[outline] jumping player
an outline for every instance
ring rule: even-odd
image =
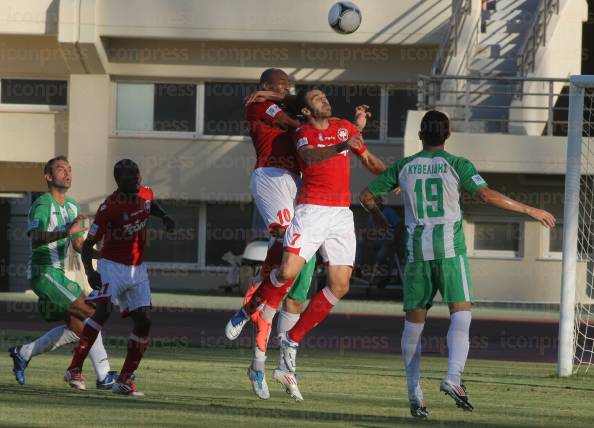
[[[328,287],[316,294],[292,329],[280,334],[281,342],[282,364],[274,372],[274,378],[285,386],[288,393],[297,400],[304,399],[296,387],[295,366],[295,354],[298,344],[306,333],[326,317],[336,302],[347,293],[354,260],[356,243],[352,213],[349,208],[351,200],[350,193],[350,166],[349,149],[357,155],[365,167],[377,176],[385,169],[384,164],[366,149],[358,128],[351,122],[339,119],[331,119],[331,107],[324,93],[316,89],[301,91],[297,96],[297,107],[306,119],[307,123],[297,129],[294,139],[301,164],[303,183],[298,193],[295,214],[284,236],[284,250],[280,267],[272,270],[268,278],[264,279],[259,293],[263,307],[259,318],[270,323],[276,310],[304,264],[310,261],[318,249],[328,266]]]
[[[440,386],[440,390],[454,399],[457,406],[467,411],[473,410],[461,378],[469,350],[469,329],[471,321],[472,292],[470,272],[462,224],[463,216],[461,201],[463,190],[476,195],[487,204],[513,212],[526,214],[550,228],[554,227],[555,219],[550,213],[518,202],[490,189],[470,161],[444,151],[445,142],[450,135],[449,119],[444,113],[434,110],[426,113],[422,120],[419,136],[423,144],[423,150],[412,156],[399,160],[372,182],[360,195],[361,203],[370,213],[378,226],[384,228],[388,223],[374,200],[399,186],[404,200],[405,220],[408,234],[407,247],[408,262],[405,269],[404,282],[404,299],[405,323],[401,341],[402,354],[407,375],[408,395],[412,417],[426,418],[428,413],[420,385],[421,336],[428,311],[432,304],[434,296],[439,291],[444,302],[448,303],[451,319],[447,335],[448,357],[448,372]]]
[[[148,344],[148,338],[151,322],[149,316],[151,305],[151,296],[147,268],[143,262],[148,217],[152,215],[161,218],[167,230],[171,232],[174,228],[174,222],[154,200],[152,189],[140,185],[141,178],[138,166],[132,160],[124,159],[117,162],[114,167],[114,177],[118,188],[100,206],[82,248],[82,260],[91,288],[101,291],[91,299],[96,305],[96,314],[86,319],[80,342],[73,352],[73,358],[64,378],[74,388],[84,384],[82,373],[83,362],[90,349],[113,310],[113,304],[118,303],[124,316],[131,316],[133,323],[133,329],[129,338],[126,358],[116,383],[112,386],[112,392],[132,396],[140,396],[145,395],[136,389],[133,374],[138,367]],[[91,257],[95,244],[103,240],[103,245],[97,271],[93,268]]]
[[[248,98],[246,115],[249,125],[250,132],[257,156],[256,168],[252,175],[250,188],[259,211],[269,226],[269,230],[274,239],[260,274],[249,289],[244,303],[251,304],[255,307],[260,304],[258,295],[251,301],[254,292],[273,267],[280,264],[282,253],[282,239],[286,228],[293,216],[295,198],[301,182],[299,175],[300,171],[293,139],[293,129],[300,125],[299,121],[288,114],[283,102],[295,100],[289,93],[289,77],[280,69],[268,69],[263,72],[260,81],[260,90]],[[315,266],[315,258],[312,258],[300,272],[289,292],[277,321],[277,332],[281,333],[289,330],[298,320],[308,293]],[[264,366],[266,357],[265,353],[270,332],[269,323],[259,317],[260,311],[255,311],[252,317],[255,323],[257,331],[252,365],[247,370],[254,391],[258,397],[265,399],[269,398],[269,392],[265,377]],[[237,338],[245,324],[249,320],[247,311],[241,309],[229,321],[226,328],[226,335],[231,340]],[[356,123],[362,129],[365,125],[369,113],[366,106],[359,106],[356,110]],[[281,358],[279,363],[282,368],[284,363]]]
[[[8,353],[13,360],[13,371],[17,382],[21,385],[25,384],[25,370],[32,357],[54,350],[66,344],[77,342],[83,329],[82,320],[94,314],[94,308],[85,303],[82,287],[77,283],[67,278],[65,274],[65,259],[70,245],[80,254],[84,240],[83,236],[86,229],[83,224],[86,217],[81,215],[78,203],[66,194],[72,185],[72,169],[66,157],[58,156],[51,159],[45,164],[44,173],[49,190],[34,201],[28,216],[28,233],[32,242],[32,252],[28,265],[28,277],[30,287],[38,297],[38,312],[46,322],[65,321],[65,325],[53,328],[33,342],[11,348]],[[110,389],[114,383],[117,374],[110,371],[109,363],[101,335],[90,350],[89,355],[97,376],[96,387],[100,389]]]

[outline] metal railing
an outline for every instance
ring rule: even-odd
[[[517,72],[519,76],[525,76],[530,72],[535,70],[537,52],[540,46],[546,46],[547,30],[548,26],[553,16],[559,13],[560,0],[540,0],[538,6],[537,10],[530,25],[527,35],[519,49],[517,61]]]
[[[464,15],[469,15],[471,11],[472,0],[452,0],[453,9],[452,14],[449,20],[447,32],[445,37],[439,48],[437,55],[432,68],[432,74],[438,74],[442,73],[448,59],[456,55],[458,44],[458,40],[464,24]]]
[[[418,81],[418,99],[417,106],[419,110],[439,109],[448,113],[454,130],[465,132],[497,132],[538,135],[562,135],[562,129],[567,126],[568,98],[569,94],[564,88],[569,84],[569,80],[561,78],[483,77],[460,76],[452,75],[425,76],[421,75]]]

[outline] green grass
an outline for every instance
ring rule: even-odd
[[[0,427],[133,426],[156,427],[268,427],[293,426],[314,427],[347,426],[370,427],[418,426],[453,427],[591,427],[594,419],[594,375],[565,379],[554,378],[554,365],[470,360],[467,365],[465,379],[476,412],[465,413],[455,407],[451,400],[437,391],[447,363],[446,359],[426,357],[422,361],[423,387],[431,415],[429,421],[415,421],[409,415],[404,375],[399,355],[300,351],[298,358],[301,377],[301,390],[307,401],[300,403],[292,402],[278,385],[271,383],[271,400],[262,402],[253,396],[245,375],[250,353],[244,349],[150,348],[139,372],[139,388],[147,394],[145,398],[127,398],[95,390],[92,368],[87,361],[85,368],[90,390],[78,392],[67,387],[60,379],[69,361],[69,350],[65,349],[35,358],[27,370],[27,386],[18,386],[12,377],[10,359],[0,357]],[[125,349],[110,347],[112,368],[120,368]],[[0,338],[3,345],[7,346],[20,339],[19,334],[6,332]],[[271,368],[276,358],[276,351],[272,351]]]

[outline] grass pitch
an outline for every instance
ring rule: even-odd
[[[448,363],[444,358],[424,357],[422,364],[422,383],[431,416],[427,421],[413,420],[409,415],[404,373],[399,355],[327,352],[300,350],[298,357],[302,392],[306,401],[299,403],[293,401],[270,378],[271,400],[260,401],[252,394],[245,372],[251,355],[246,349],[209,349],[176,346],[149,349],[139,371],[139,388],[147,395],[142,398],[127,398],[94,389],[94,373],[89,362],[85,364],[88,391],[80,392],[68,388],[60,378],[71,357],[68,349],[36,357],[26,371],[27,385],[16,385],[11,370],[11,361],[6,354],[0,356],[0,427],[105,427],[109,426],[178,427],[268,427],[291,426],[314,427],[347,426],[369,427],[420,426],[459,427],[591,427],[594,420],[594,374],[566,379],[555,378],[553,365],[469,360],[464,379],[476,411],[468,414],[456,408],[452,400],[439,393],[438,386]],[[125,351],[124,347],[108,345],[113,370],[121,367]],[[23,333],[3,332],[0,341],[5,348],[22,339]],[[278,353],[273,349],[268,364],[272,370]]]

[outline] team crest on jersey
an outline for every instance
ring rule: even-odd
[[[324,138],[323,134],[319,133],[321,134],[318,134],[318,137],[321,142],[324,142]]]
[[[348,130],[345,128],[339,128],[337,133],[337,137],[340,142],[344,142],[348,140],[349,136],[348,134]]]

